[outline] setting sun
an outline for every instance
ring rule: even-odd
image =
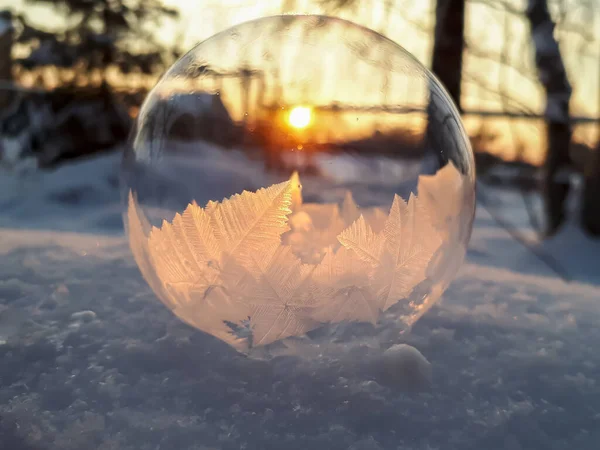
[[[290,125],[295,128],[300,129],[306,128],[310,124],[311,120],[312,113],[310,108],[306,107],[294,107],[290,112],[288,119]]]

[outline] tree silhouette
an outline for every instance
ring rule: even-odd
[[[570,123],[569,106],[572,90],[566,72],[558,43],[554,36],[555,25],[551,17],[548,7],[547,0],[529,0],[526,12],[527,17],[530,23],[531,33],[535,48],[535,57],[540,81],[546,91],[546,105],[544,115],[547,127],[548,152],[544,166],[543,189],[548,226],[546,231],[548,235],[554,234],[563,222],[565,217],[566,201],[569,189],[569,183],[562,180],[555,179],[560,169],[571,164],[569,150],[572,132]]]
[[[162,68],[172,58],[178,56],[177,51],[167,49],[157,41],[154,32],[167,18],[175,18],[178,12],[166,7],[158,0],[26,0],[29,4],[38,3],[53,5],[54,11],[63,16],[66,26],[58,32],[49,32],[29,25],[23,17],[19,17],[21,25],[17,39],[18,43],[30,46],[31,52],[27,56],[16,61],[22,67],[27,70],[44,67],[72,68],[85,73],[96,72],[103,78],[105,69],[112,65],[116,66],[124,73],[138,72],[145,74],[151,74]]]
[[[450,96],[461,112],[461,83],[464,40],[464,28],[465,0],[438,0],[436,4],[436,20],[431,69],[446,88]]]
[[[462,65],[464,42],[464,24],[465,0],[437,0],[435,14],[435,27],[431,69],[445,88],[458,109],[461,113],[461,97]],[[442,100],[436,86],[432,82],[430,92],[430,98],[428,106],[428,120],[425,135],[425,151],[442,166],[447,163],[447,156],[437,149],[443,148],[448,136],[456,135],[457,124],[453,123],[451,107]]]

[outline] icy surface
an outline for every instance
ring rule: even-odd
[[[455,282],[449,288],[439,305],[431,309],[408,334],[378,343],[383,350],[401,343],[406,363],[390,384],[381,373],[398,363],[369,368],[379,360],[358,355],[355,361],[333,361],[327,370],[297,363],[295,359],[284,355],[268,363],[239,356],[229,346],[180,322],[154,296],[141,277],[122,235],[118,185],[118,154],[70,165],[50,173],[0,174],[0,448],[14,449],[317,449],[597,449],[600,438],[600,268],[600,244],[586,239],[572,226],[538,249],[557,258],[573,280],[566,284],[493,221],[488,211],[479,207],[467,260]],[[495,212],[526,232],[527,216],[518,192],[486,190],[495,200]]]

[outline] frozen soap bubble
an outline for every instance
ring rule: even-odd
[[[435,303],[452,280],[464,257],[473,221],[475,171],[472,151],[455,106],[434,76],[404,49],[373,31],[343,20],[319,16],[285,16],[263,18],[231,28],[197,45],[170,68],[144,101],[123,165],[124,218],[133,255],[143,275],[157,296],[182,320],[246,353],[273,355],[283,349],[318,355],[331,348],[360,349],[381,341],[391,345]]]

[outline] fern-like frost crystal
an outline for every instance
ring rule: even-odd
[[[349,192],[341,205],[302,203],[300,178],[295,173],[289,181],[252,192],[244,191],[220,202],[210,202],[203,208],[193,202],[171,221],[164,221],[160,227],[150,227],[131,192],[128,205],[128,232],[133,254],[142,274],[159,298],[187,323],[221,339],[241,351],[293,336],[300,336],[324,324],[351,321],[377,323],[381,313],[399,302],[407,301],[416,287],[426,279],[432,270],[447,270],[448,261],[437,256],[449,238],[445,224],[458,208],[463,177],[450,162],[435,175],[419,178],[418,196],[411,195],[407,202],[396,194],[388,211],[378,208],[359,208]],[[415,320],[433,303],[426,301],[413,307]]]

